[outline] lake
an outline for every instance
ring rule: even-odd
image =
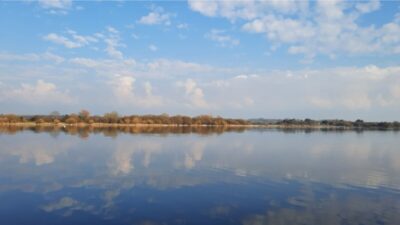
[[[32,224],[39,225],[90,224],[233,224],[253,225],[266,224],[308,224],[313,225],[332,224],[400,224],[400,132],[390,131],[325,131],[248,129],[217,130],[207,129],[180,129],[157,129],[128,131],[111,129],[83,131],[79,129],[66,132],[62,130],[1,130],[0,135],[0,211],[1,225]]]

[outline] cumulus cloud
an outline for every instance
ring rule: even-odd
[[[105,50],[108,55],[114,58],[121,59],[123,58],[123,53],[117,49],[117,45],[118,47],[119,45],[118,39],[111,38],[107,38],[106,40],[105,38],[105,44],[106,42],[107,46]]]
[[[189,7],[194,11],[196,11],[206,16],[215,17],[222,17],[227,19],[231,21],[242,20],[249,20],[254,19],[266,14],[274,11],[285,14],[298,12],[302,12],[306,9],[308,5],[307,1],[263,1],[259,0],[237,1],[216,1],[218,0],[207,1],[189,0]]]
[[[46,13],[57,15],[64,15],[68,14],[68,11],[72,9],[73,9],[72,4],[72,0],[39,0],[38,2],[39,6],[46,10],[48,12]],[[81,8],[78,5],[77,9]]]
[[[27,84],[23,83],[19,88],[6,88],[0,91],[0,100],[6,101],[13,100],[21,101],[22,102],[32,104],[59,103],[68,104],[73,103],[73,98],[69,96],[68,92],[63,92],[59,90],[55,84],[41,80],[38,80],[35,85]]]
[[[368,110],[374,107],[398,106],[399,97],[394,90],[400,86],[400,80],[394,76],[400,69],[397,67],[392,67],[382,68],[372,65],[362,67],[360,68],[344,68],[310,72],[314,89],[318,84],[320,89],[326,89],[323,93],[319,92],[312,94],[313,96],[309,97],[308,101],[315,106],[323,108],[343,108],[351,110]],[[321,74],[325,74],[317,76],[317,73]]]
[[[136,79],[131,76],[127,75],[124,76],[118,75],[112,79],[111,83],[115,95],[120,102],[126,104],[131,104],[138,105],[144,107],[151,107],[158,106],[162,105],[162,98],[159,96],[153,94],[153,88],[150,82],[146,81],[143,85],[144,93],[140,94],[135,93],[134,82],[135,84]]]
[[[399,20],[395,18],[391,21],[378,26],[374,25],[359,25],[359,18],[368,13],[378,10],[380,7],[380,0],[373,0],[362,2],[324,1],[319,1],[314,4],[310,4],[306,1],[216,1],[206,2],[193,0],[189,2],[189,7],[193,10],[198,12],[206,16],[227,18],[230,21],[241,24],[243,31],[265,35],[266,39],[272,44],[276,46],[285,46],[290,54],[299,54],[305,56],[305,62],[311,62],[316,55],[326,55],[334,59],[338,54],[347,53],[355,55],[364,54],[399,54],[400,50],[400,42],[399,38],[400,26]]]
[[[146,15],[140,18],[137,22],[141,24],[148,25],[157,25],[161,24],[166,25],[171,25],[171,23],[170,19],[172,15],[172,14],[165,12],[163,8],[161,7],[157,7],[153,6],[150,12]]]
[[[395,75],[399,73],[399,67],[380,67],[373,65],[362,67],[349,67],[326,69],[310,69],[287,71],[266,71],[255,74],[242,74],[224,79],[217,79],[209,80],[201,89],[213,97],[208,103],[218,106],[216,108],[245,109],[247,113],[254,110],[280,117],[295,115],[302,117],[308,116],[320,118],[343,117],[353,119],[361,115],[367,117],[373,114],[377,115],[400,108],[399,90],[400,84],[400,79]],[[194,85],[188,82],[188,90],[192,90]],[[395,118],[393,113],[390,118]]]
[[[369,1],[368,1],[356,3],[356,9],[360,11],[362,13],[368,13],[379,9],[380,7],[380,1],[378,0],[371,0]]]
[[[44,36],[44,40],[46,40],[54,43],[63,45],[67,48],[77,48],[82,47],[82,44],[78,43],[79,42],[74,42],[67,38],[63,36],[58,35],[54,33],[47,34],[49,35]]]
[[[85,74],[102,78],[95,84],[104,85],[99,89],[91,89],[91,94],[95,95],[102,94],[104,98],[110,101],[116,109],[131,112],[132,107],[160,112],[187,113],[188,111],[201,114],[212,109],[214,114],[241,116],[302,117],[327,118],[338,117],[351,119],[361,117],[368,119],[376,119],[378,115],[385,115],[387,119],[396,119],[394,113],[400,109],[400,80],[397,75],[400,71],[398,66],[386,67],[372,65],[357,67],[342,67],[323,69],[269,70],[238,68],[223,68],[186,61],[162,59],[151,61],[136,61],[130,58],[118,59],[114,58],[108,59],[74,58],[65,60],[56,66],[58,71],[67,71],[68,79],[75,81],[81,81],[81,76],[70,76],[79,71],[78,75]],[[22,82],[10,76],[2,69],[0,96],[2,102],[16,101],[25,105],[38,104],[73,103],[75,98],[71,97],[69,92],[51,82],[40,80],[33,84],[28,81]],[[41,61],[45,54],[27,55],[0,54],[0,66],[6,69],[10,59]],[[54,78],[53,70],[48,71],[43,67],[36,67],[35,71],[31,70],[24,72],[32,77],[32,73]],[[82,96],[89,93],[80,92]],[[12,84],[11,79],[17,84]],[[73,71],[68,68],[73,67]]]
[[[105,52],[110,56],[117,59],[121,59],[123,58],[123,54],[119,49],[118,51],[118,47],[124,47],[125,45],[120,42],[120,37],[119,32],[116,28],[108,26],[107,29],[108,33],[106,37],[104,38],[103,39],[106,44]]]
[[[240,41],[226,34],[226,31],[223,30],[213,29],[212,30],[205,34],[205,38],[217,42],[219,46],[224,47],[232,47],[238,45],[239,45]]]
[[[202,89],[198,87],[197,83],[193,80],[192,79],[188,79],[184,82],[178,82],[178,86],[183,87],[185,90],[185,95],[188,100],[189,100],[189,104],[190,106],[203,108],[208,106],[208,104],[205,100],[204,98],[204,94]]]
[[[133,98],[134,96],[133,90],[133,85],[136,79],[131,76],[123,76],[117,75],[113,81],[112,82],[115,88],[114,89],[116,96],[120,98],[126,99]]]
[[[67,9],[71,7],[72,3],[72,1],[70,0],[38,0],[39,4],[44,8],[61,9]]]
[[[55,33],[51,33],[43,37],[44,40],[52,42],[56,44],[58,44],[62,45],[67,48],[78,48],[86,46],[90,44],[91,43],[99,41],[94,37],[92,36],[86,36],[78,35],[77,32],[76,32],[72,30],[68,30],[67,33],[71,37],[66,37]]]
[[[189,6],[192,10],[197,11],[207,16],[215,16],[217,12],[218,8],[218,3],[214,1],[188,1],[189,5]]]
[[[315,34],[315,32],[310,24],[304,24],[300,21],[295,20],[287,18],[288,19],[279,19],[272,15],[264,17],[263,19],[257,19],[244,25],[243,28],[246,31],[258,33],[267,33],[268,38],[275,41],[279,41],[291,43],[296,43],[300,40],[313,37]]]
[[[123,59],[123,53],[118,49],[121,47],[125,47],[125,44],[121,43],[120,33],[115,27],[107,26],[103,32],[99,32],[89,35],[81,35],[77,33],[77,32],[73,30],[69,30],[65,31],[65,35],[58,34],[54,33],[50,33],[44,36],[43,39],[50,42],[61,45],[69,49],[80,48],[92,45],[101,42],[105,43],[106,46],[104,50],[110,57],[118,59]],[[98,46],[95,46],[94,49],[98,49]]]

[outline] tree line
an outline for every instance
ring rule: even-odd
[[[87,124],[128,124],[163,125],[179,125],[192,126],[196,125],[211,126],[246,125],[250,125],[249,121],[242,119],[237,119],[223,118],[219,116],[203,115],[193,117],[180,115],[171,116],[167,114],[155,115],[136,115],[122,116],[115,112],[110,112],[103,115],[91,115],[89,111],[85,110],[82,110],[78,113],[74,113],[62,115],[57,112],[53,112],[48,115],[40,115],[26,116],[11,114],[0,114],[0,124],[25,123],[31,123],[42,124],[47,123],[57,124],[61,123],[66,124],[78,124],[82,123]]]
[[[286,126],[300,126],[311,127],[315,126],[330,127],[344,128],[365,129],[396,129],[396,130],[400,129],[400,122],[396,121],[392,122],[366,122],[360,119],[353,121],[340,120],[336,119],[332,120],[318,120],[306,119],[302,120],[294,119],[283,119],[285,120],[280,120],[276,122],[277,125]]]
[[[201,115],[192,117],[181,115],[175,115],[171,116],[167,114],[153,115],[120,115],[116,112],[110,112],[103,115],[93,115],[87,110],[81,110],[81,112],[62,115],[56,111],[46,115],[30,115],[0,114],[0,124],[3,124],[34,123],[38,125],[43,124],[56,124],[79,125],[79,124],[90,125],[112,124],[117,125],[166,125],[189,126],[229,126],[236,125],[241,126],[245,125],[270,126],[285,128],[303,128],[323,127],[361,129],[391,129],[400,130],[400,122],[396,121],[392,122],[366,122],[360,119],[353,121],[333,119],[332,120],[292,119],[273,120],[263,119],[248,119],[250,120],[223,118],[219,116],[205,115]]]

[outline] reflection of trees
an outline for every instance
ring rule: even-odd
[[[86,138],[90,136],[90,134],[100,133],[108,137],[116,137],[119,133],[134,134],[140,134],[144,133],[165,135],[172,134],[183,134],[194,133],[202,135],[222,134],[224,132],[242,132],[252,128],[240,127],[219,126],[221,127],[204,126],[133,126],[72,126],[61,127],[63,126],[25,126],[27,127],[19,126],[0,126],[0,133],[9,134],[15,134],[22,131],[31,131],[37,133],[49,133],[53,136],[61,132],[71,135],[77,135],[82,138]]]

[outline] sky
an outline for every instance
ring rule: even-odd
[[[361,119],[375,121],[400,121],[400,1],[326,1],[258,1],[254,0],[238,1],[93,1],[42,0],[38,1],[0,1],[0,113],[35,114],[48,114],[52,112],[71,113],[86,109],[95,114],[117,111],[121,114],[180,114],[191,115],[210,114],[215,116],[249,118],[266,118]]]

